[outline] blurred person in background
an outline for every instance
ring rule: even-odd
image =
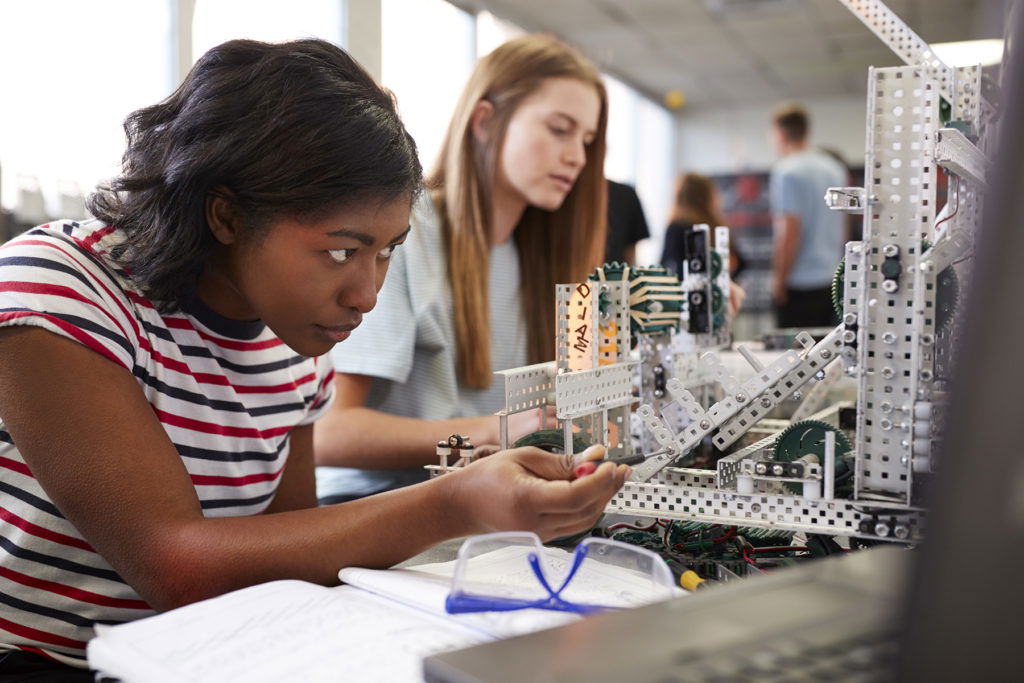
[[[843,214],[829,210],[824,201],[827,188],[847,185],[848,172],[836,159],[808,144],[809,117],[805,109],[797,104],[788,104],[777,109],[772,119],[771,140],[780,159],[772,168],[770,180],[770,200],[774,229],[772,292],[778,328],[801,328],[831,326],[837,322],[831,301],[830,285],[838,262],[842,259],[847,227]]]
[[[675,200],[668,226],[665,233],[661,264],[673,272],[679,277],[683,276],[683,263],[685,256],[685,234],[696,225],[706,224],[712,229],[726,224],[721,212],[722,206],[721,195],[713,181],[707,177],[693,172],[682,174],[677,181]],[[729,272],[734,280],[743,269],[744,262],[735,246],[733,237],[730,233]],[[730,308],[733,315],[738,311],[746,294],[734,281],[730,280]]]
[[[623,262],[629,264],[636,264],[636,244],[650,236],[648,226],[640,200],[635,189],[627,184],[608,180],[608,214],[605,262]]]

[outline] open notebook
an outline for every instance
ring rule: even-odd
[[[347,585],[332,589],[300,581],[278,581],[247,588],[139,621],[111,627],[97,626],[97,637],[88,643],[89,666],[129,683],[230,682],[327,681],[349,680],[401,682],[422,680],[422,659],[428,655],[561,625],[581,617],[567,613],[542,610],[448,615],[443,608],[455,562],[446,562],[392,570],[342,569],[338,575]],[[475,577],[492,576],[498,587],[521,565],[499,550],[473,559]],[[611,572],[588,587],[596,591],[627,591],[632,578],[625,569],[620,577]],[[554,561],[567,561],[569,554],[559,549],[545,548]]]

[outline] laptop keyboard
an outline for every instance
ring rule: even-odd
[[[679,672],[668,673],[659,679],[659,683],[715,683],[752,681],[773,683],[815,681],[851,681],[862,682],[886,680],[898,650],[898,644],[892,631],[879,629],[852,635],[849,626],[837,624],[774,640],[765,641],[734,651],[727,656],[720,651],[706,657],[695,658],[692,650],[680,654],[675,663],[680,667]]]

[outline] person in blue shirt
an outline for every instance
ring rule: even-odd
[[[770,179],[770,199],[774,232],[772,294],[779,328],[832,326],[836,323],[831,301],[830,284],[837,265],[842,258],[845,227],[843,215],[828,209],[823,200],[827,188],[846,185],[846,171],[834,158],[808,144],[809,117],[802,105],[790,104],[778,109],[774,115],[771,135],[774,147],[781,158],[772,168]]]

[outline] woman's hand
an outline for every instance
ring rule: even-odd
[[[573,534],[590,528],[597,522],[612,496],[621,488],[631,472],[628,466],[604,463],[595,472],[580,479],[574,479],[574,467],[583,460],[600,459],[606,454],[603,446],[593,446],[578,455],[553,454],[531,447],[507,450],[477,461],[456,472],[444,476],[449,486],[449,495],[458,512],[470,520],[478,533],[505,530],[532,530],[545,540]]]
[[[533,409],[513,414],[508,416],[508,436],[510,444],[527,435],[543,429],[557,426],[555,406],[548,405],[541,408]],[[495,442],[500,441],[500,421],[495,426],[496,432]]]

